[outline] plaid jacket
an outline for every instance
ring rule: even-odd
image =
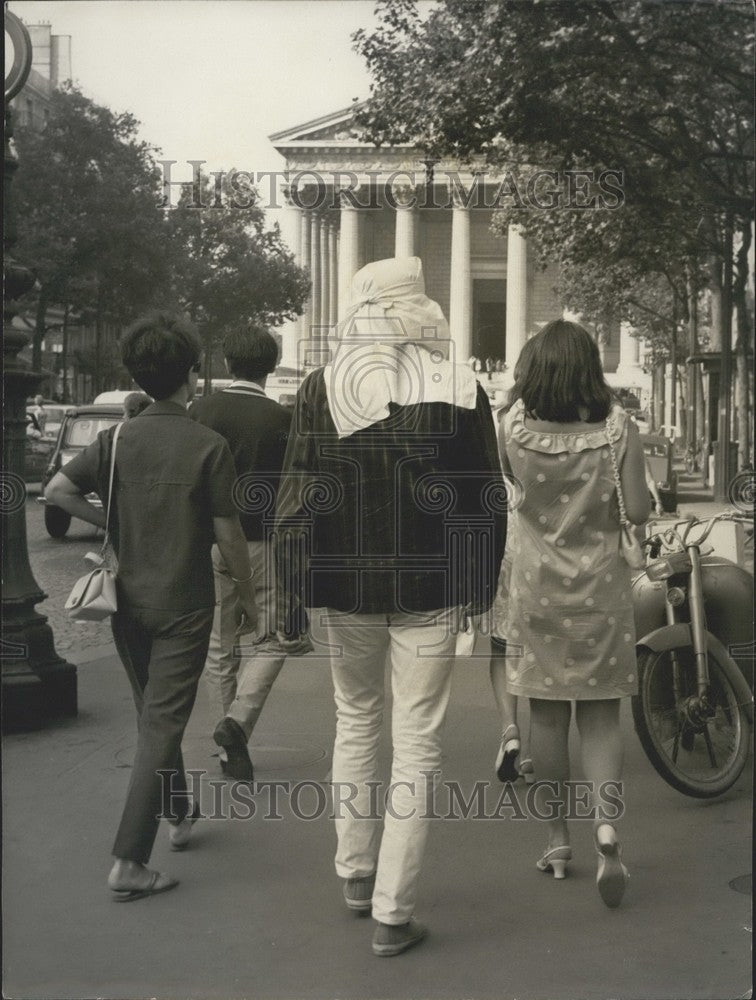
[[[328,407],[323,369],[310,373],[299,390],[279,488],[275,518],[278,583],[278,627],[289,636],[305,630],[304,608],[325,606],[352,613],[417,612],[461,605],[480,612],[492,606],[506,536],[506,493],[500,467],[493,419],[485,391],[479,386],[476,409],[470,410],[444,403],[425,403],[392,407],[388,418],[339,440]]]

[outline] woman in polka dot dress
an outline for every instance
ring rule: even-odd
[[[627,879],[613,825],[606,820],[615,818],[622,765],[622,749],[619,725],[619,698],[637,693],[634,629],[629,570],[620,553],[620,520],[608,439],[615,449],[628,519],[640,525],[650,514],[644,471],[644,457],[637,430],[618,403],[613,405],[595,341],[581,326],[557,319],[538,333],[514,383],[513,405],[503,421],[503,470],[521,483],[524,496],[517,513],[505,635],[508,640],[507,687],[511,694],[531,699],[531,750],[538,779],[557,782],[562,809],[549,824],[548,845],[537,867],[562,879],[571,854],[564,807],[569,776],[568,733],[573,699],[581,745],[584,776],[592,788],[591,813],[599,858],[597,883],[605,904],[619,905]]]

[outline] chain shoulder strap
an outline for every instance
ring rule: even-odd
[[[623,493],[621,485],[620,474],[614,445],[610,431],[610,418],[607,417],[605,428],[611,459],[620,515],[620,520],[622,524],[629,524],[627,516]]]

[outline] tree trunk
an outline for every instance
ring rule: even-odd
[[[103,318],[102,297],[98,289],[95,319],[95,350],[93,379],[94,397],[103,391],[102,386],[102,375],[101,371],[102,361],[102,346]]]
[[[715,498],[719,500],[727,500],[730,480],[734,470],[731,469],[730,455],[732,392],[732,359],[731,354],[732,338],[733,276],[733,218],[729,214],[725,221],[723,247],[723,271],[721,309],[721,352],[719,398],[717,445],[718,459],[716,463],[715,488]]]
[[[677,320],[676,308],[674,309],[671,336],[670,377],[670,421],[669,436],[674,437],[677,424]]]
[[[70,304],[66,302],[64,309],[62,332],[61,367],[62,373],[62,402],[66,403],[70,402],[70,395],[68,383],[68,324],[70,308]]]
[[[44,339],[46,331],[46,318],[48,303],[48,296],[44,285],[40,291],[35,317],[35,326],[32,345],[32,369],[38,373],[42,367],[42,343]]]
[[[704,394],[704,383],[703,366],[696,366],[695,380],[698,405],[696,416],[696,440],[701,445],[702,467],[701,471],[704,485],[708,484],[709,478],[708,460],[711,448],[707,403]]]
[[[697,436],[698,424],[697,416],[700,409],[700,402],[698,391],[697,364],[689,364],[687,368],[687,443],[690,450],[697,451],[701,439]],[[688,343],[688,356],[695,356],[698,352],[698,326],[697,293],[693,278],[689,273],[687,280]]]
[[[750,461],[750,417],[748,349],[753,335],[752,323],[749,312],[746,294],[748,275],[748,255],[751,243],[751,225],[746,221],[741,226],[740,233],[741,241],[736,257],[736,265],[733,286],[733,302],[736,318],[736,342],[735,346],[736,364],[735,398],[736,418],[736,429],[738,444],[738,469],[744,469]]]
[[[210,395],[212,391],[212,375],[213,353],[213,335],[210,333],[206,333],[204,339],[204,365],[203,369],[204,379],[203,395]]]

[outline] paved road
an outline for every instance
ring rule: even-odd
[[[29,511],[30,550],[36,576],[52,595],[42,608],[55,624],[57,645],[74,641],[70,656],[79,666],[80,715],[41,731],[7,738],[4,745],[4,996],[17,997],[217,998],[221,1000],[463,1000],[590,1000],[693,997],[708,1000],[746,996],[751,980],[751,766],[728,794],[715,802],[694,801],[673,791],[653,772],[632,730],[628,705],[623,706],[622,723],[626,746],[626,815],[621,828],[632,881],[622,908],[609,912],[598,900],[589,828],[573,824],[574,863],[561,884],[534,869],[545,838],[536,819],[517,820],[506,810],[500,819],[474,818],[434,822],[421,881],[418,914],[432,929],[427,943],[395,960],[376,959],[370,952],[371,921],[354,918],[344,907],[333,868],[333,823],[316,808],[328,774],[334,725],[329,666],[318,656],[288,661],[252,740],[258,782],[307,782],[297,802],[284,789],[278,819],[271,815],[269,785],[257,787],[255,816],[203,821],[187,854],[170,854],[162,830],[152,862],[182,879],[177,891],[127,906],[114,906],[105,887],[110,844],[127,783],[135,739],[133,709],[123,671],[113,655],[97,655],[106,633],[72,630],[56,608],[95,538],[89,529],[74,525],[69,540],[57,543],[42,537],[40,512]],[[457,782],[468,797],[475,781],[490,780],[498,727],[484,657],[458,662],[444,743],[444,780]],[[202,811],[228,814],[230,789],[209,754],[210,717],[201,695],[184,740],[188,766],[202,771]],[[494,805],[502,788],[495,782],[486,790],[486,803]],[[380,758],[384,774],[389,760],[385,738]]]

